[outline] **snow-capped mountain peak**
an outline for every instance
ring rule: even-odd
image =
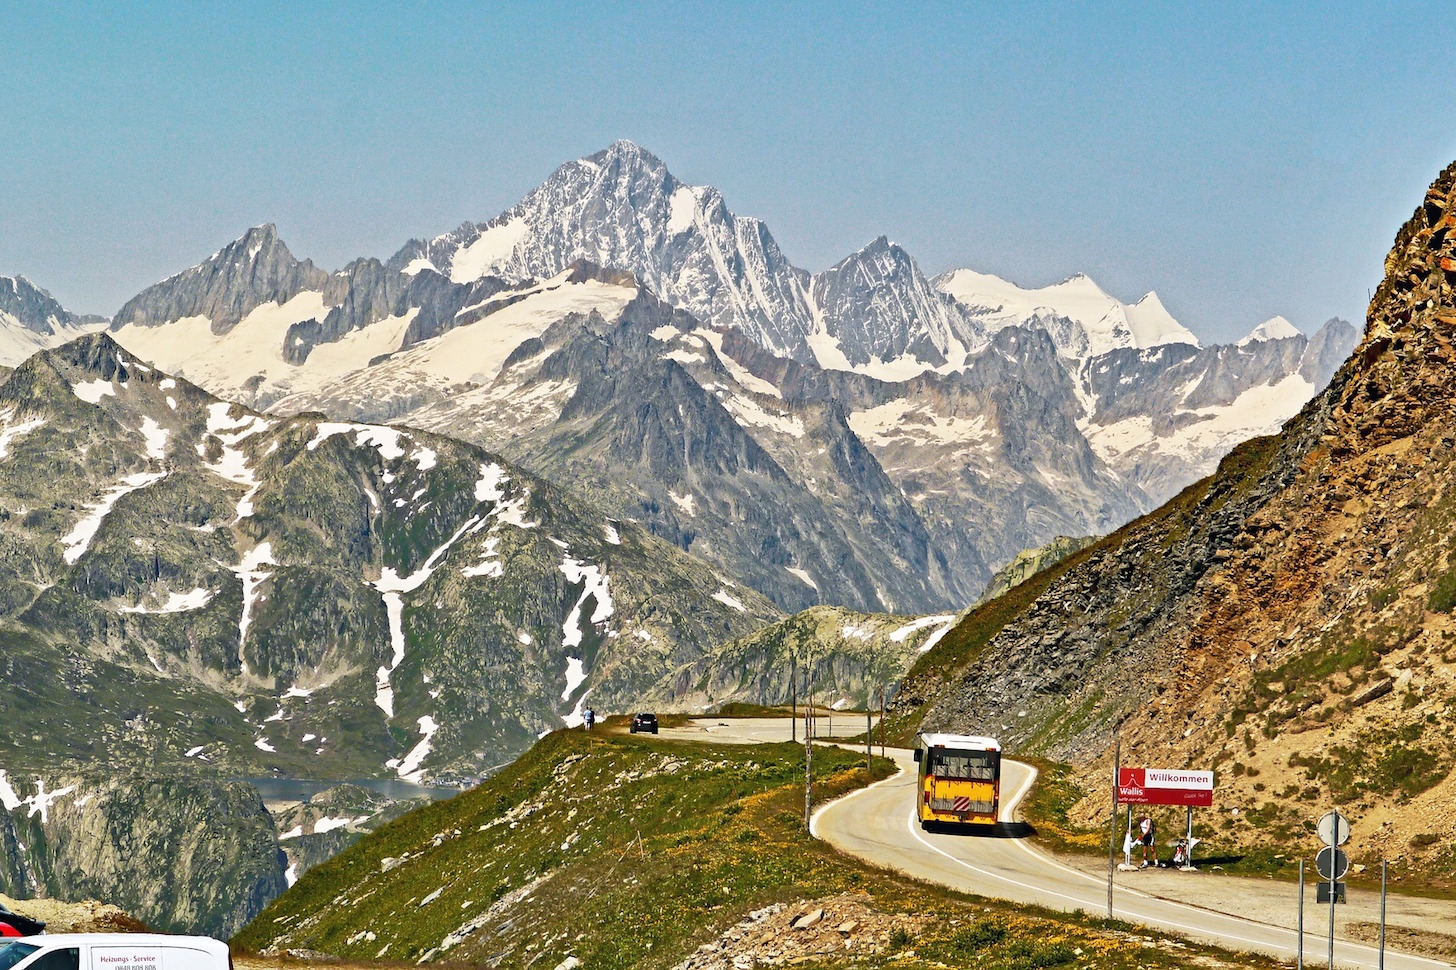
[[[1298,336],[1302,333],[1282,316],[1277,315],[1260,324],[1252,331],[1238,342],[1238,347],[1245,347],[1257,342],[1287,339]]]
[[[597,153],[562,165],[513,207],[486,223],[470,224],[431,240],[409,242],[389,265],[413,271],[433,268],[456,283],[472,282],[490,274],[512,282],[553,277],[578,260],[631,273],[667,301],[719,329],[736,325],[767,349],[802,360],[813,359],[806,339],[813,322],[806,298],[808,274],[789,263],[762,222],[732,214],[715,188],[688,186],[673,176],[659,158],[632,142],[622,140]]]
[[[1025,288],[996,276],[959,268],[939,277],[934,284],[963,304],[982,325],[993,331],[1009,326],[1036,324],[1049,331],[1063,356],[1082,359],[1126,347],[1145,348],[1171,343],[1183,343],[1198,346],[1197,338],[1170,315],[1153,291],[1134,304],[1124,304],[1108,294],[1087,275],[1078,273],[1058,283],[1039,288]]]

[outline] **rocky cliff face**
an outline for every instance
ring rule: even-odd
[[[1456,660],[1450,649],[1456,582],[1450,528],[1456,496],[1456,417],[1449,390],[1456,373],[1456,170],[1455,164],[1441,175],[1395,241],[1360,344],[1329,386],[1277,435],[1235,448],[1213,476],[1188,488],[1167,505],[968,617],[911,674],[901,710],[926,702],[922,726],[997,732],[1015,748],[1044,751],[1085,765],[1104,761],[1113,729],[1139,763],[1216,768],[1216,809],[1241,808],[1224,835],[1238,844],[1292,838],[1313,805],[1341,804],[1355,817],[1355,851],[1449,868],[1456,783],[1451,777]]]
[[[898,361],[908,357],[922,367],[941,367],[947,364],[964,365],[968,354],[981,350],[987,339],[984,330],[957,300],[933,286],[921,273],[913,258],[901,247],[881,236],[867,247],[813,278],[812,295],[824,333],[835,344],[849,367]]]
[[[1046,545],[1022,551],[1009,563],[998,571],[987,586],[977,605],[997,598],[1012,589],[1097,541],[1097,537],[1075,537],[1059,536]]]
[[[254,310],[267,303],[284,304],[303,291],[323,289],[329,275],[307,260],[297,261],[278,237],[276,227],[270,224],[254,228],[199,265],[144,290],[122,307],[112,322],[113,329],[130,324],[147,328],[191,317],[205,317],[216,334],[224,334]]]
[[[118,772],[52,773],[42,776],[0,773],[0,891],[19,898],[101,899],[118,906],[160,931],[203,933],[225,938],[235,933],[285,888],[283,857],[277,846],[274,826],[255,790],[248,783]]]

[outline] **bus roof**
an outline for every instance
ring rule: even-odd
[[[942,747],[975,750],[983,750],[1000,751],[1000,744],[996,739],[983,736],[973,736],[942,733],[922,734],[922,742],[928,747]]]

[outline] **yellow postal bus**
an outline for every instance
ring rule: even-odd
[[[999,742],[989,737],[942,734],[924,734],[915,753],[918,769],[920,796],[918,806],[919,819],[924,829],[940,823],[986,825],[995,824],[998,812],[1001,752]]]

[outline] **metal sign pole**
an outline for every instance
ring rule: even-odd
[[[1117,820],[1119,800],[1120,752],[1120,734],[1115,739],[1115,746],[1112,785],[1111,827],[1109,843],[1109,850],[1107,876],[1107,908],[1109,920],[1113,915],[1113,891],[1114,857],[1116,841]]]
[[[797,742],[797,679],[796,658],[791,658],[790,688],[791,700],[791,742]]]
[[[865,772],[867,776],[870,771],[869,760],[876,755],[871,747],[875,742],[875,715],[869,712],[869,698],[865,698]]]
[[[884,690],[883,682],[880,684],[879,690],[880,712],[881,716],[879,726],[881,757],[885,758],[885,720],[886,712]]]
[[[1331,828],[1332,834],[1329,840],[1330,852],[1330,862],[1328,932],[1328,970],[1333,970],[1334,964],[1334,937],[1336,886],[1336,877],[1338,870],[1336,866],[1336,856],[1339,825],[1335,823]]]
[[[1305,861],[1301,858],[1299,865],[1298,885],[1299,883],[1297,930],[1297,970],[1303,970],[1304,966],[1304,910],[1305,880],[1304,876],[1305,870]]]
[[[1386,860],[1382,860],[1381,879],[1381,893],[1378,970],[1384,970],[1385,964],[1386,901],[1387,864]]]
[[[1193,844],[1193,808],[1190,804],[1187,808],[1187,820],[1184,857],[1184,869],[1193,869],[1192,859],[1191,856]]]
[[[805,797],[804,820],[806,832],[810,831],[811,817],[812,767],[812,733],[809,722],[812,709],[812,664],[806,671],[809,705],[806,709],[805,752]]]

